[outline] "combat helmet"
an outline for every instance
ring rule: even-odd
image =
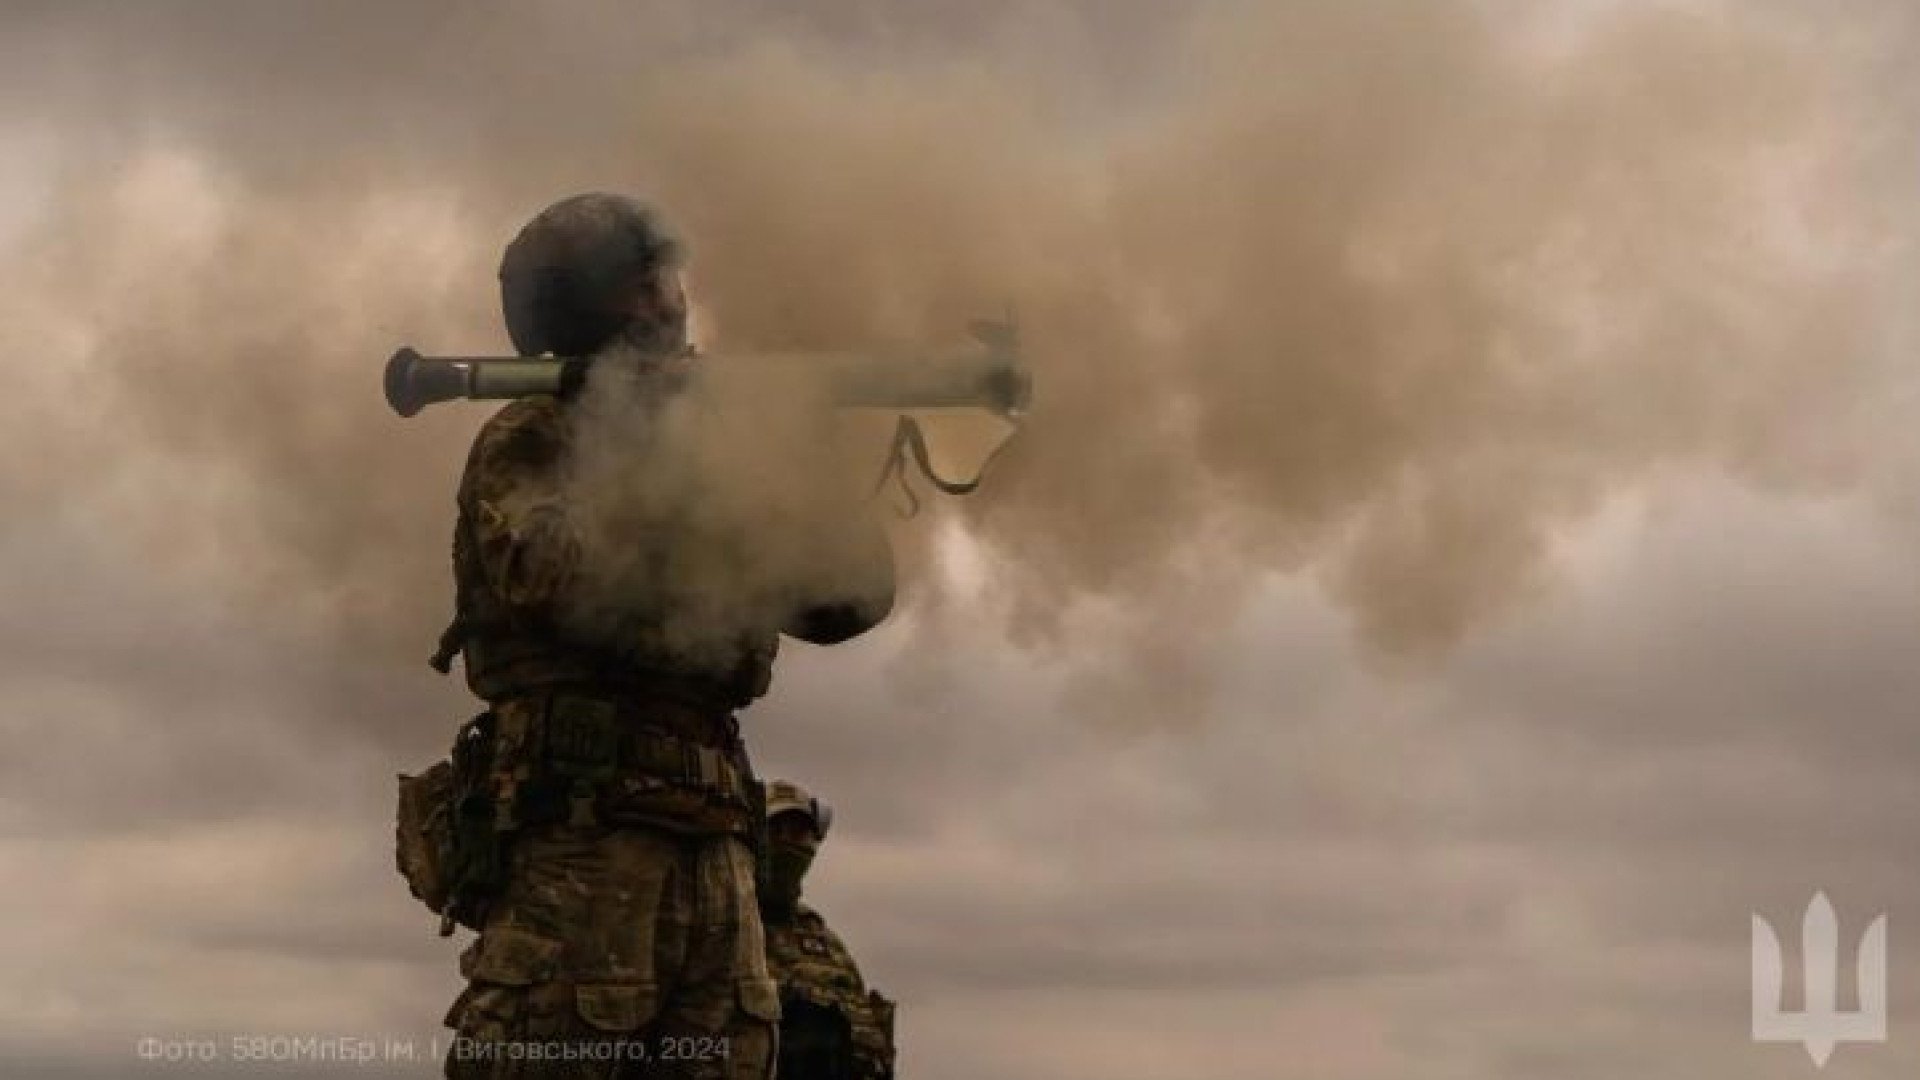
[[[824,839],[830,827],[833,816],[831,807],[813,796],[805,789],[796,783],[785,780],[771,780],[766,785],[765,810],[769,820],[782,813],[797,812],[805,814],[813,823],[817,834]]]
[[[499,270],[504,317],[512,343],[524,355],[586,356],[598,350],[622,331],[628,321],[622,298],[642,276],[663,268],[677,267],[684,257],[681,245],[652,207],[628,196],[590,192],[558,201],[537,214],[506,247]]]

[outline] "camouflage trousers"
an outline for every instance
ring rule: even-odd
[[[768,976],[764,937],[753,889],[754,863],[746,844],[731,836],[690,837],[648,827],[555,825],[531,828],[513,839],[509,884],[489,913],[483,932],[460,960],[469,984],[444,1021],[456,1031],[444,1073],[451,1080],[767,1080],[773,1075],[779,1014],[777,987]]]

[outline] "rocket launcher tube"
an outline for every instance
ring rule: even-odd
[[[896,409],[983,408],[1009,418],[1025,411],[1031,396],[1031,378],[1019,365],[1011,332],[996,324],[976,324],[975,333],[988,347],[984,352],[932,357],[843,354],[801,354],[779,357],[779,363],[824,372],[835,403],[841,406]],[[456,399],[501,399],[571,391],[583,384],[589,361],[580,358],[474,357],[426,357],[405,346],[392,355],[384,371],[387,402],[399,416],[410,417],[429,404]]]

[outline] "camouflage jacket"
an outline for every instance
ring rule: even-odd
[[[766,917],[765,924],[770,972],[780,986],[784,1010],[782,1071],[776,1074],[786,1080],[891,1080],[894,1076],[894,1002],[867,988],[849,949],[813,909],[800,903],[790,918]],[[817,1034],[791,1030],[809,1016],[834,1016],[850,1041],[849,1066],[842,1077],[833,1075],[831,1069],[792,1067],[787,1048],[818,1042]]]
[[[587,596],[606,609],[605,596],[596,595],[576,508],[567,487],[576,434],[569,400],[537,395],[511,402],[488,421],[476,436],[460,486],[453,550],[458,636],[464,653],[467,681],[476,695],[489,701],[559,686],[666,692],[728,710],[744,705],[765,692],[779,634],[772,628],[743,629],[726,648],[703,650],[697,657],[665,646],[658,631],[666,616],[651,596],[621,595],[611,616],[588,626],[567,618]],[[635,542],[672,543],[673,536],[652,536]]]

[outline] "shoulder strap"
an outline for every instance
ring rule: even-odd
[[[988,468],[1013,439],[1007,439],[995,448],[971,480],[955,481],[941,477],[933,468],[923,431],[917,419],[908,415],[901,415],[881,471],[874,485],[873,493],[877,494],[890,480],[897,480],[900,489],[907,499],[907,509],[902,516],[912,518],[917,512],[921,503],[909,484],[907,466],[910,459],[925,479],[941,492],[951,495],[968,495],[978,488]]]

